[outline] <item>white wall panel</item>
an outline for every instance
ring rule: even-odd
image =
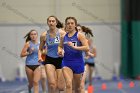
[[[21,58],[17,58],[16,55],[20,55],[21,49],[23,48],[24,42],[25,42],[23,38],[27,32],[29,32],[30,29],[37,29],[39,33],[39,35],[46,29],[45,25],[43,25],[42,29],[40,26],[30,25],[1,25],[0,28],[0,53],[0,63],[2,67],[2,70],[4,74],[5,78],[11,80],[15,78],[16,74],[16,70],[18,67],[19,63],[23,63],[25,62],[19,59]],[[116,62],[119,64],[120,62],[120,30],[117,31],[110,28],[110,26],[112,26],[118,29],[120,29],[120,28],[119,24],[110,25],[98,24],[94,23],[86,24],[83,23],[83,25],[90,27],[92,29],[95,36],[94,41],[95,46],[96,44],[97,50],[97,56],[96,60],[97,62],[97,68],[99,72],[100,76],[102,76],[104,79],[108,79],[112,77],[112,75],[111,71],[113,71],[113,67]],[[101,66],[104,65],[105,67]],[[108,69],[104,68],[107,67]],[[109,69],[110,71],[107,70]]]

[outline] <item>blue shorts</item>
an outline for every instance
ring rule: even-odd
[[[68,67],[72,70],[74,74],[80,74],[84,72],[84,62],[68,62],[62,61],[62,67]]]

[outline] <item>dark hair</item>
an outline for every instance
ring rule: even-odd
[[[63,28],[64,26],[62,25],[64,24],[59,21],[61,20],[57,20],[59,19],[55,16],[52,15],[47,18],[47,23],[50,17],[56,18],[55,19],[57,24],[56,27],[59,28]]]
[[[49,19],[51,17],[56,18],[55,19],[58,24],[58,20],[56,16],[51,15],[51,16],[50,15],[47,19],[47,23]]]
[[[73,19],[75,23],[76,27],[75,28],[76,31],[78,31],[77,28],[77,19],[74,17],[67,17],[65,20],[65,24],[66,24],[68,19]]]
[[[78,31],[77,26],[80,26],[82,30],[82,26],[79,24],[77,24],[76,29],[76,31]]]
[[[32,31],[36,31],[37,32],[35,29],[31,29],[33,30],[29,30],[31,31],[27,33],[24,37],[26,39],[25,42],[27,42],[31,40],[31,39],[30,35]]]
[[[77,21],[75,17],[67,17],[65,20],[65,25],[68,19],[73,19],[75,21],[76,27],[77,25]]]
[[[87,37],[91,37],[89,36],[93,37],[94,36],[91,29],[87,27],[83,26],[82,26],[79,24],[76,25],[79,26],[82,28],[83,32],[85,32],[85,36]]]
[[[62,23],[58,20],[56,27],[59,28],[63,28],[64,27],[63,23]]]
[[[83,26],[82,27],[83,32],[85,32],[85,36],[87,37],[91,37],[89,36],[93,37],[94,36],[91,29],[87,27]]]

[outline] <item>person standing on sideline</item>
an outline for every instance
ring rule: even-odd
[[[38,35],[37,31],[33,29],[23,38],[26,38],[26,41],[24,46],[21,52],[20,56],[22,57],[26,57],[26,64],[25,68],[28,80],[29,83],[28,88],[29,93],[31,93],[31,89],[33,86],[34,93],[39,93],[39,88],[40,72],[40,64],[38,62],[38,54],[39,42],[37,41]]]

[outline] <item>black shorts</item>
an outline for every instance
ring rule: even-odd
[[[88,65],[92,67],[95,67],[95,63],[91,63],[85,62],[85,65]]]
[[[62,59],[64,59],[60,57],[56,58],[53,58],[46,55],[45,64],[46,66],[46,64],[50,64],[54,65],[56,69],[61,69],[62,67]]]
[[[34,70],[40,66],[41,65],[26,65],[27,67],[33,71],[36,71]]]

